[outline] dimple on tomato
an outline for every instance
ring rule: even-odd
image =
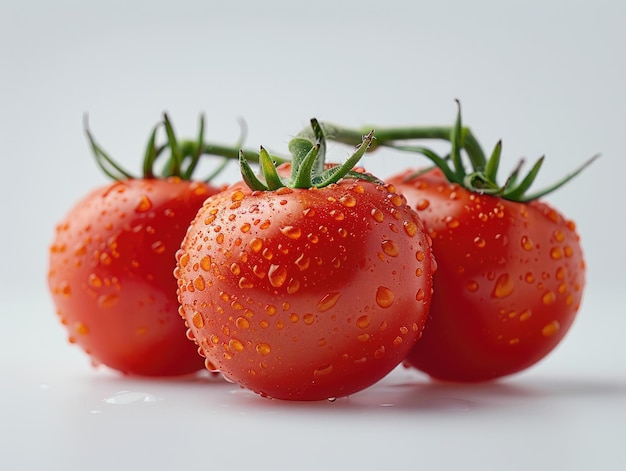
[[[58,225],[49,252],[48,284],[59,319],[68,331],[70,342],[77,344],[91,357],[94,364],[102,364],[124,373],[148,376],[164,376],[188,374],[201,369],[205,366],[194,345],[185,337],[185,327],[178,314],[175,279],[172,274],[175,264],[174,256],[190,222],[206,198],[220,190],[207,183],[181,178],[180,164],[188,160],[182,155],[177,163],[171,160],[165,168],[171,176],[155,177],[151,166],[164,147],[156,149],[153,132],[146,159],[146,175],[142,178],[132,178],[105,154],[88,135],[99,164],[116,181],[93,190],[78,202]]]
[[[317,400],[349,395],[374,383],[400,364],[421,334],[430,304],[434,266],[429,240],[417,215],[394,189],[365,175],[349,171],[368,145],[368,140],[344,166],[311,175],[310,167],[314,162],[324,168],[319,134],[317,144],[309,143],[302,155],[295,154],[291,180],[285,183],[267,157],[263,161],[266,185],[244,170],[244,176],[248,185],[241,183],[207,200],[191,225],[178,253],[176,273],[181,314],[187,321],[190,334],[205,355],[208,368],[263,396],[293,400]]]

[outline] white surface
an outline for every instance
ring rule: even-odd
[[[621,296],[625,250],[622,240],[625,227],[619,186],[626,171],[623,130],[626,108],[625,3],[616,1],[399,1],[296,2],[269,0],[263,2],[61,1],[54,2],[5,0],[0,5],[0,145],[3,162],[0,287],[0,469],[183,469],[187,467],[249,469],[401,469],[622,470],[626,468],[626,351],[622,333],[626,327]],[[247,144],[285,152],[287,140],[313,117],[354,126],[366,124],[450,124],[454,116],[454,98],[462,99],[465,119],[486,148],[503,137],[505,164],[512,168],[518,157],[548,155],[540,184],[553,181],[597,151],[604,157],[568,187],[548,199],[578,223],[588,263],[588,286],[579,318],[563,344],[543,362],[524,373],[498,383],[469,387],[442,386],[400,369],[370,389],[334,403],[305,404],[263,400],[226,383],[201,379],[153,381],[124,378],[105,370],[92,370],[82,352],[68,345],[54,314],[45,285],[47,250],[55,224],[85,191],[105,181],[93,164],[82,133],[82,113],[89,112],[92,129],[100,142],[129,168],[136,169],[150,128],[167,109],[181,135],[194,136],[198,113],[207,113],[209,140],[232,143],[237,137],[237,117],[245,117],[250,131]],[[363,163],[382,178],[410,164],[410,158],[385,159],[372,154]],[[344,158],[348,150],[334,147],[336,158]],[[237,178],[232,168],[222,179]]]

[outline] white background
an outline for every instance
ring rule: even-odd
[[[398,469],[626,469],[626,351],[622,333],[626,327],[622,298],[625,230],[622,188],[626,168],[624,152],[626,104],[626,4],[618,0],[432,1],[196,1],[72,1],[0,0],[0,151],[1,159],[0,300],[0,469],[181,469],[185,467],[289,469]],[[56,318],[46,289],[47,251],[55,224],[90,188],[107,182],[94,165],[82,132],[83,113],[89,113],[92,130],[103,146],[128,168],[137,171],[149,131],[167,110],[181,136],[194,137],[200,112],[208,118],[207,140],[232,144],[238,136],[237,118],[244,118],[250,128],[246,146],[286,152],[287,141],[314,117],[351,126],[367,125],[452,124],[456,97],[462,101],[465,120],[486,148],[503,138],[505,169],[513,167],[519,157],[548,156],[538,185],[551,183],[599,151],[603,157],[567,187],[547,199],[578,224],[588,264],[588,284],[578,320],[561,346],[538,366],[502,382],[474,387],[445,387],[400,370],[369,390],[334,403],[288,404],[253,397],[231,385],[200,378],[193,381],[142,381],[91,368],[84,354],[68,344]],[[415,162],[415,158],[374,153],[362,163],[383,178]],[[347,156],[347,148],[335,146],[330,155],[339,160]],[[238,178],[234,167],[221,180]]]

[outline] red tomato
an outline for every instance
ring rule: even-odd
[[[180,375],[203,369],[203,363],[194,346],[185,338],[185,327],[177,312],[176,281],[172,274],[175,264],[174,256],[189,224],[206,198],[218,190],[206,184],[170,178],[166,179],[136,179],[124,180],[96,189],[79,202],[56,228],[56,234],[50,250],[48,283],[61,321],[69,331],[70,341],[77,344],[89,354],[95,363],[101,363],[125,373],[141,375]]]
[[[373,384],[399,365],[421,334],[430,304],[434,266],[429,240],[417,215],[391,186],[366,180],[364,176],[344,179],[318,188],[291,188],[283,186],[267,191],[254,191],[242,183],[208,199],[192,224],[177,255],[178,264],[175,274],[178,280],[180,311],[190,327],[189,333],[205,355],[208,368],[263,396],[293,400],[318,400],[348,395]]]
[[[410,171],[389,179],[416,209],[431,236],[438,263],[430,316],[422,338],[408,356],[405,362],[437,379],[455,381],[478,381],[492,379],[520,371],[539,361],[559,343],[570,327],[580,305],[585,281],[585,265],[578,235],[574,224],[545,203],[534,201],[527,203],[510,201],[496,196],[480,195],[448,182],[438,168],[408,179]]]

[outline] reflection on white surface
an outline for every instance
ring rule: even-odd
[[[0,469],[25,470],[87,469],[94,471],[117,469],[196,469],[199,462],[211,461],[212,466],[261,470],[377,469],[488,470],[505,469],[514,470],[622,470],[626,460],[623,439],[626,433],[626,374],[623,357],[610,353],[619,343],[620,333],[597,324],[589,314],[582,318],[563,345],[543,362],[524,373],[493,383],[462,385],[432,382],[416,371],[399,367],[377,384],[359,393],[333,401],[293,402],[263,398],[208,372],[172,379],[147,379],[124,376],[103,367],[94,368],[80,349],[67,343],[47,300],[40,299],[25,303],[4,303],[8,311],[22,314],[2,318],[2,344],[11,354],[0,358],[2,369],[0,440],[4,448],[0,456]],[[590,296],[589,303],[596,311],[610,309],[611,303],[603,296]]]

